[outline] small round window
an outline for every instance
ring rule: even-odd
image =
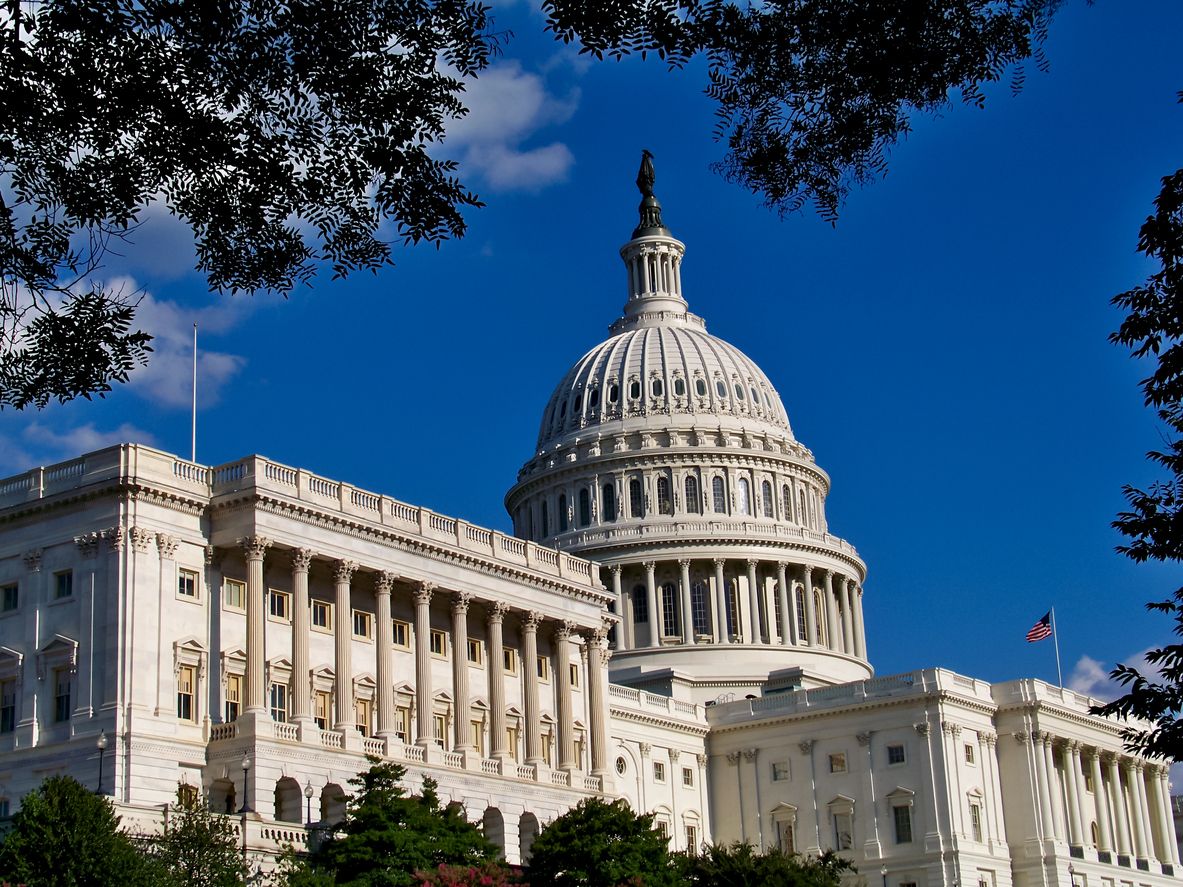
[[[706,382],[700,378],[695,380],[695,388],[697,395],[701,397],[706,395]]]
[[[589,407],[593,409],[599,405],[600,394],[599,389],[592,389],[589,395]]]
[[[627,770],[627,763],[624,757],[617,757],[615,764],[616,772],[620,775],[624,775]]]
[[[737,400],[744,400],[744,392],[742,386],[737,383],[734,385],[734,389]]]
[[[677,378],[674,382],[674,392],[676,396],[685,396],[685,383],[683,379]]]
[[[633,399],[639,399],[641,395],[641,386],[639,381],[634,381],[630,383],[629,396]]]
[[[658,397],[662,396],[664,391],[663,383],[660,378],[654,378],[651,383],[651,392],[653,396]]]
[[[716,380],[716,389],[718,397],[726,399],[727,393],[726,386],[722,380]]]

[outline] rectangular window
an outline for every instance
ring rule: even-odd
[[[661,587],[662,619],[662,632],[664,637],[680,636],[681,632],[679,623],[680,617],[678,601],[676,596],[677,592],[673,584],[667,583]]]
[[[790,780],[790,765],[788,761],[778,761],[771,764],[772,778],[773,782],[781,782]]]
[[[470,741],[477,753],[482,759],[485,755],[484,733],[482,720],[470,720]]]
[[[691,855],[697,855],[698,843],[697,830],[696,826],[690,825],[685,826],[686,834],[686,840],[687,852]]]
[[[503,666],[506,673],[513,675],[517,675],[517,655],[514,649],[507,647],[503,649]]]
[[[178,587],[177,591],[178,597],[194,600],[198,598],[199,585],[198,574],[196,571],[181,568],[178,572]]]
[[[577,768],[584,769],[584,765],[585,755],[584,757],[585,742],[582,733],[577,733],[574,743],[574,757]]]
[[[410,624],[396,619],[393,624],[393,645],[409,649],[410,643]]]
[[[682,783],[684,787],[694,787],[694,772],[692,768],[688,767],[682,767]]]
[[[543,681],[549,681],[550,673],[549,660],[544,656],[536,656],[536,672],[539,679]]]
[[[353,636],[366,639],[372,639],[373,635],[373,615],[368,612],[360,610],[353,610]]]
[[[778,845],[780,850],[786,853],[795,853],[795,841],[794,824],[792,820],[785,820],[777,822]]]
[[[14,678],[0,682],[0,733],[10,733],[14,731],[15,727],[16,697],[16,682]]]
[[[973,841],[982,842],[981,804],[971,802],[969,806]]]
[[[71,712],[71,676],[68,668],[61,668],[54,671],[54,721],[59,723],[69,721]]]
[[[847,772],[847,763],[845,753],[833,753],[828,756],[829,766],[830,773],[843,773]]]
[[[519,760],[520,728],[516,725],[507,725],[506,730],[506,743],[508,752],[515,761]]]
[[[15,583],[11,583],[0,587],[0,612],[11,612],[17,610],[19,605],[19,586]]]
[[[964,755],[966,764],[973,766],[975,763],[975,750],[973,744],[964,744]]]
[[[633,617],[634,623],[648,623],[648,607],[646,594],[646,590],[641,586],[637,586],[631,595],[633,611]]]
[[[290,604],[291,598],[289,593],[273,589],[269,589],[269,613],[271,618],[278,621],[290,622],[291,614],[291,608]]]
[[[361,735],[366,737],[370,736],[371,730],[371,714],[372,710],[371,701],[364,699],[355,699],[355,715],[356,729]]]
[[[333,604],[327,601],[312,599],[310,602],[310,621],[313,629],[331,633],[333,626]]]
[[[911,807],[907,806],[895,806],[892,808],[895,833],[895,840],[896,844],[910,843],[912,839]]]
[[[325,691],[315,691],[313,696],[314,708],[314,719],[317,727],[322,730],[329,730],[331,706],[331,697],[329,692]]]
[[[227,674],[225,712],[225,723],[235,722],[239,715],[240,709],[243,677],[239,675]]]
[[[483,662],[483,647],[480,640],[471,638],[467,640],[467,662],[479,665]]]
[[[246,586],[244,582],[232,579],[223,579],[223,606],[227,609],[245,613],[246,599]]]
[[[10,817],[10,801],[7,799],[0,799],[0,818],[6,819]]]
[[[848,812],[833,813],[833,821],[835,841],[835,850],[846,850],[851,849],[853,845],[852,814]]]
[[[72,596],[72,570],[67,570],[54,573],[54,599],[57,600],[68,598]]]
[[[194,706],[195,694],[195,669],[191,666],[183,666],[178,670],[177,683],[177,719],[190,722],[195,722],[195,710]]]
[[[541,748],[544,763],[548,766],[553,766],[552,754],[553,742],[553,736],[551,732],[543,732],[541,736]]]
[[[905,746],[900,744],[887,745],[887,761],[888,765],[898,765],[906,763]]]
[[[669,825],[664,819],[658,819],[654,821],[654,826],[661,835],[664,838],[668,840],[669,834]]]
[[[665,766],[664,762],[658,761],[653,761],[653,773],[655,782],[664,783],[665,781]]]
[[[569,664],[569,674],[570,684],[572,688],[579,688],[579,666],[575,664]]]
[[[271,683],[269,692],[270,710],[272,719],[277,722],[286,722],[288,717],[288,689],[287,685],[278,683]]]
[[[446,715],[436,713],[433,717],[433,735],[435,743],[439,747],[444,748],[447,731]]]
[[[447,644],[446,633],[441,630],[432,629],[430,636],[430,651],[433,655],[442,656],[446,656]]]
[[[408,745],[410,737],[411,711],[410,706],[397,706],[395,712],[395,733],[401,742]]]

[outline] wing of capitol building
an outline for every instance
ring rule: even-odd
[[[773,382],[736,347],[709,334],[682,295],[683,246],[664,224],[647,156],[642,164],[640,223],[622,250],[629,298],[606,340],[573,363],[544,405],[537,445],[506,497],[513,537],[258,456],[209,467],[137,444],[120,445],[0,481],[0,817],[49,774],[66,773],[110,797],[132,831],[159,831],[181,784],[233,819],[260,862],[284,844],[306,845],[320,826],[340,820],[347,781],[375,756],[404,764],[412,790],[427,776],[515,862],[526,861],[539,828],[587,796],[620,797],[653,816],[674,849],[694,851],[704,843],[740,841],[809,854],[835,850],[858,866],[848,881],[860,887],[1132,886],[1174,884],[1179,863],[1166,766],[1123,751],[1119,724],[1089,715],[1090,698],[1034,679],[991,684],[935,667],[876,677],[863,621],[867,565],[825,519],[830,478],[795,435]]]

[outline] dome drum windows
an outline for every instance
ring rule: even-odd
[[[712,480],[712,489],[713,509],[715,513],[722,514],[727,514],[727,506],[724,479],[720,476],[715,476]]]
[[[743,515],[751,515],[751,505],[750,484],[747,478],[740,478],[737,482],[737,513]]]
[[[629,387],[629,396],[630,400],[639,400],[642,393],[640,379],[633,378],[635,379],[630,380]]]
[[[645,515],[643,489],[641,480],[638,478],[634,478],[629,481],[629,495],[630,517],[635,518],[643,518]]]
[[[590,495],[588,488],[583,488],[579,490],[578,505],[579,510],[578,517],[580,527],[587,527],[592,523]]]
[[[668,477],[664,476],[659,476],[657,480],[657,487],[658,509],[659,513],[665,515],[673,515],[674,512],[673,501],[671,493],[671,485]]]
[[[764,517],[771,518],[775,517],[774,503],[772,487],[771,483],[766,480],[762,482],[762,504]]]
[[[611,482],[603,485],[602,494],[602,508],[603,518],[605,522],[611,522],[617,519],[615,496],[615,490]]]
[[[651,380],[650,387],[651,395],[656,398],[664,397],[664,381],[659,377],[655,377]]]
[[[693,476],[686,476],[684,486],[686,509],[687,513],[700,514],[702,510],[699,492],[699,487],[697,478]]]
[[[696,378],[694,381],[695,391],[698,397],[706,397],[707,389],[705,380],[701,378]]]
[[[567,498],[565,494],[560,494],[558,501],[558,529],[559,533],[568,531],[569,525],[569,520],[567,504]]]
[[[744,392],[743,386],[739,382],[735,382],[733,387],[737,401],[743,401],[745,397]]]
[[[723,400],[727,400],[727,390],[725,382],[720,379],[718,379],[715,386],[718,397]]]
[[[595,410],[599,406],[600,396],[600,391],[598,387],[590,390],[588,397],[588,403],[589,409]]]
[[[620,388],[617,382],[614,381],[609,384],[607,394],[607,399],[610,404],[614,404],[618,403],[620,395]]]
[[[673,388],[675,396],[684,397],[686,392],[685,380],[679,377],[674,379]]]

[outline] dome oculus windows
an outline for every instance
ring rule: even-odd
[[[594,388],[589,392],[588,403],[590,409],[594,409],[598,407],[600,398],[600,392],[598,388]]]
[[[727,391],[725,383],[721,380],[716,380],[716,391],[719,398],[723,399],[727,399]]]
[[[699,378],[695,380],[695,388],[696,394],[700,397],[706,396],[706,385],[705,380]]]
[[[630,399],[636,400],[641,397],[641,383],[637,380],[630,381],[629,394]]]
[[[608,402],[614,404],[619,401],[619,385],[616,383],[610,383],[608,390]]]
[[[655,397],[661,397],[664,393],[664,387],[662,379],[658,378],[654,378],[651,382],[651,394]]]
[[[686,392],[684,379],[679,378],[674,379],[674,394],[679,397],[684,396]]]

